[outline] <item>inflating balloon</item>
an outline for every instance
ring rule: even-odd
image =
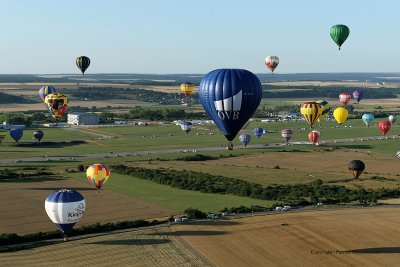
[[[360,160],[353,160],[349,162],[348,167],[348,168],[350,172],[353,176],[353,177],[357,179],[362,173],[363,172],[365,168],[365,163]]]
[[[87,178],[91,184],[100,190],[101,187],[106,183],[109,178],[110,174],[110,172],[106,166],[102,164],[93,164],[88,167],[86,172]]]
[[[76,59],[76,64],[77,66],[81,71],[84,76],[85,71],[86,71],[90,64],[90,59],[88,57],[84,56],[81,56]]]
[[[381,131],[383,135],[387,135],[386,134],[391,128],[391,123],[388,121],[382,121],[380,122],[379,122],[378,126],[380,131]]]
[[[334,110],[333,115],[335,119],[339,124],[340,125],[346,121],[348,116],[348,110],[343,107],[339,107]]]
[[[78,192],[73,190],[64,189],[57,191],[52,193],[46,198],[45,203],[45,209],[47,214],[53,223],[55,223],[60,231],[64,237],[64,241],[68,241],[68,234],[76,223],[78,222],[83,215],[85,211],[86,206],[84,197]]]
[[[330,31],[330,35],[334,42],[338,45],[339,49],[339,51],[341,47],[348,37],[350,32],[349,28],[345,25],[338,24],[331,27]]]
[[[300,111],[303,116],[310,126],[311,129],[315,121],[317,121],[320,116],[321,116],[322,110],[321,105],[315,102],[305,102],[301,107]]]
[[[239,140],[244,146],[245,147],[250,143],[251,137],[250,135],[246,133],[247,134],[242,134],[239,136]]]
[[[262,90],[261,83],[255,74],[243,69],[218,69],[208,73],[201,81],[199,89],[199,98],[206,112],[212,119],[230,143],[231,148],[231,142],[257,109],[260,103],[262,95]]]

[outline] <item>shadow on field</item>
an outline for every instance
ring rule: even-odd
[[[242,223],[236,221],[230,220],[208,220],[206,221],[196,221],[190,222],[190,225],[204,225],[223,226],[238,225]]]
[[[339,145],[335,147],[340,148],[358,149],[372,149],[373,147],[369,145],[356,144],[354,145]]]
[[[78,145],[86,143],[84,142],[86,141],[79,140],[75,140],[74,141],[70,141],[50,142],[29,142],[15,143],[9,144],[10,146],[25,147],[35,147],[39,148],[41,147],[45,148],[49,147],[54,148],[61,148],[65,147]]]
[[[344,253],[355,254],[386,254],[400,253],[400,247],[377,247],[373,248],[367,248],[344,251],[340,251]]]
[[[61,187],[41,187],[29,188],[25,188],[25,190],[45,190],[54,191],[59,190],[63,188],[63,186],[59,186]],[[80,191],[97,191],[97,188],[83,187],[68,187],[67,189],[71,190]],[[101,196],[101,191],[100,194]]]
[[[57,181],[66,180],[65,178],[57,177],[25,177],[21,178],[15,177],[17,178],[10,178],[0,179],[0,183],[5,183],[9,182],[18,183],[31,183],[40,182]]]
[[[176,230],[178,231],[169,232],[165,232],[151,233],[148,235],[155,235],[160,236],[158,235],[173,236],[207,236],[222,235],[230,233],[226,231],[205,230]]]
[[[126,240],[105,240],[93,242],[86,243],[86,244],[105,245],[150,245],[165,244],[171,242],[170,240],[164,239],[128,239]]]

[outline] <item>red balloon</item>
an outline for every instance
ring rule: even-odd
[[[351,99],[351,95],[349,93],[345,92],[343,94],[342,92],[339,96],[339,98],[340,102],[344,105],[348,105],[347,104]]]
[[[310,141],[315,145],[319,145],[318,140],[320,136],[320,132],[315,130],[314,130],[310,132],[308,136],[309,136]]]
[[[387,135],[385,134],[390,130],[391,126],[391,123],[388,121],[381,121],[378,126],[383,135]]]

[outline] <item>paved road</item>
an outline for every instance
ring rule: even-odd
[[[219,147],[190,148],[169,149],[159,150],[150,150],[129,152],[107,153],[95,154],[75,155],[63,156],[37,157],[5,159],[0,159],[0,164],[14,163],[19,162],[38,162],[55,161],[66,160],[83,159],[98,158],[121,157],[132,156],[151,155],[173,154],[185,152],[198,152],[219,151],[223,151],[227,148],[219,146]],[[384,137],[380,136],[366,137],[349,138],[326,140],[322,140],[321,143],[322,145],[327,144],[331,144],[353,142],[361,142],[371,140],[399,139],[400,136],[394,135]],[[269,145],[261,144],[247,145],[248,148],[263,148],[284,147],[287,145],[284,143],[274,143]],[[311,145],[312,143],[308,141],[301,142],[291,142],[290,145],[302,145],[307,144]],[[243,149],[243,146],[236,146],[235,149]]]

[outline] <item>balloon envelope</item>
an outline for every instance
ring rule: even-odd
[[[10,136],[16,141],[14,142],[18,142],[23,135],[23,130],[19,128],[14,128],[10,130]]]
[[[362,119],[366,126],[369,126],[373,124],[374,119],[374,115],[372,114],[363,114]]]
[[[285,129],[281,131],[282,138],[286,141],[287,144],[291,138],[293,134],[293,130],[291,129]]]
[[[80,219],[83,215],[85,211],[86,206],[84,197],[78,192],[73,190],[64,189],[57,191],[52,193],[46,198],[45,203],[45,209],[47,214],[53,223],[55,223],[59,229],[65,236],[69,233],[72,228]]]
[[[388,121],[382,121],[380,122],[379,122],[378,126],[380,131],[381,131],[383,135],[387,135],[386,134],[391,128],[391,123]]]
[[[76,59],[76,64],[77,66],[81,71],[84,76],[85,71],[86,71],[90,64],[90,59],[88,57],[84,56],[81,56]]]
[[[246,133],[247,134],[242,134],[239,136],[239,140],[245,147],[250,143],[251,137],[250,135]]]
[[[315,102],[305,102],[301,107],[300,111],[303,116],[310,126],[311,128],[314,123],[314,122],[318,120],[318,119],[321,115],[322,111],[321,105]]]
[[[268,69],[270,69],[270,70],[272,73],[279,64],[279,58],[276,56],[268,56],[267,58],[266,56],[265,63]]]
[[[264,133],[264,129],[262,128],[255,128],[253,131],[254,135],[258,138]]]
[[[338,45],[340,51],[341,45],[345,42],[349,35],[350,31],[348,27],[345,25],[339,24],[331,27],[330,31],[330,35],[334,42]]]
[[[390,115],[388,118],[391,124],[394,124],[395,123],[397,119],[397,115]]]
[[[345,93],[341,93],[339,96],[339,98],[340,102],[344,105],[348,105],[347,104],[351,99],[350,93],[349,95],[347,92],[343,92]]]
[[[310,132],[308,136],[309,136],[309,140],[314,144],[318,144],[318,141],[320,136],[320,132],[315,130],[314,130]]]
[[[110,172],[106,166],[102,164],[91,164],[87,169],[86,174],[88,179],[91,184],[99,189],[108,181],[110,174]]]
[[[184,96],[189,96],[194,90],[194,85],[192,83],[188,82],[183,82],[185,83],[182,83],[180,87],[182,92],[186,95]]]
[[[363,97],[363,91],[359,90],[357,90],[352,93],[353,97],[354,100],[355,98],[355,102],[356,100],[358,104]]]
[[[44,135],[44,132],[42,130],[38,130],[36,131],[35,131],[33,135],[34,135],[34,138],[40,142]]]
[[[47,95],[54,93],[56,93],[56,89],[52,86],[49,86],[45,85],[47,86],[42,86],[39,90],[39,96],[42,100],[44,102]]]
[[[349,162],[348,168],[350,172],[353,176],[353,177],[357,179],[362,173],[363,172],[365,168],[365,163],[360,160],[353,160]]]
[[[340,124],[344,123],[347,119],[348,115],[348,110],[343,107],[339,107],[334,110],[333,115],[336,121]]]
[[[67,105],[68,101],[68,99],[65,95],[58,93],[54,93],[46,96],[45,100],[45,104],[47,109],[53,116],[56,120],[58,123],[60,117],[64,114],[68,107]]]
[[[319,104],[320,104],[321,108],[321,115],[317,120],[318,122],[322,122],[329,113],[331,110],[331,108],[327,101],[323,100],[319,100],[315,102]]]
[[[192,125],[192,122],[184,121],[183,122],[182,121],[180,125],[181,125],[182,132],[183,131],[187,134],[191,131],[193,123]]]
[[[199,98],[205,110],[228,140],[232,141],[244,125],[257,109],[260,103],[262,94],[262,90],[261,83],[255,74],[243,69],[218,69],[208,73],[201,81],[199,89]]]

